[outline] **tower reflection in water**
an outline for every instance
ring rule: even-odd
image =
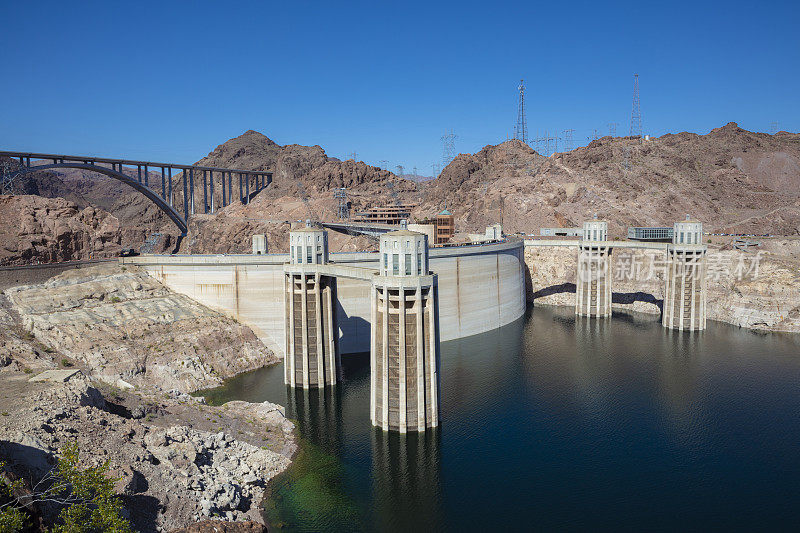
[[[297,421],[301,435],[321,448],[327,453],[336,454],[340,451],[343,439],[342,420],[342,387],[331,387],[306,389],[286,387],[287,402],[286,411],[287,417]]]
[[[374,506],[373,526],[377,531],[412,531],[416,530],[435,531],[442,529],[441,488],[441,459],[440,450],[442,429],[438,428],[420,433],[385,432],[375,427],[372,433],[372,474]]]

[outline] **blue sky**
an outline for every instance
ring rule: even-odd
[[[281,144],[319,144],[337,158],[355,151],[359,159],[375,164],[384,159],[430,175],[431,165],[442,161],[441,137],[448,128],[455,130],[457,152],[474,152],[514,133],[519,78],[527,85],[527,118],[530,137],[574,128],[576,141],[584,145],[594,129],[607,134],[607,124],[616,121],[618,134],[628,133],[634,72],[639,73],[644,131],[652,135],[683,131],[704,132],[733,120],[750,130],[767,131],[775,120],[783,130],[800,131],[800,47],[798,2],[497,2],[146,2],[27,2],[6,0],[0,4],[0,66],[0,149],[137,158],[180,163],[195,162],[225,140],[254,128]]]

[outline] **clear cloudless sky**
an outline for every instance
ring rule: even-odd
[[[749,130],[769,131],[774,120],[786,131],[800,131],[800,5],[799,1],[543,2],[312,2],[44,1],[1,0],[0,5],[0,149],[131,158],[182,163],[195,162],[219,144],[252,128],[281,144],[321,145],[334,158],[356,152],[359,159],[376,165],[381,159],[426,173],[442,158],[441,136],[450,128],[457,134],[456,152],[473,152],[511,137],[516,119],[518,80],[525,79],[529,137],[573,129],[576,144],[586,144],[594,129],[605,135],[614,121],[619,135],[629,132],[634,72],[639,74],[644,133],[652,135],[684,131],[705,133],[732,120]]]

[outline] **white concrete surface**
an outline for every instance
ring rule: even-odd
[[[151,275],[169,287],[246,324],[279,356],[283,356],[285,348],[283,264],[289,261],[289,254],[248,255],[146,255],[119,259],[121,263],[140,265]],[[440,337],[442,342],[489,331],[515,321],[525,313],[523,242],[518,240],[492,244],[433,248],[429,252],[430,270],[438,275],[440,326]],[[379,253],[341,253],[329,255],[333,266],[361,268],[336,268],[338,301],[337,314],[341,353],[366,352],[370,349],[370,282],[362,269],[379,270]]]

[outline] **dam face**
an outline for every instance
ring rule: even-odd
[[[278,355],[285,355],[285,308],[284,264],[289,262],[289,254],[244,255],[147,255],[120,259],[121,263],[138,265],[167,286],[248,325]],[[429,249],[429,269],[438,276],[440,341],[453,340],[490,331],[510,323],[521,317],[525,313],[524,245],[521,239],[499,243]],[[371,282],[341,277],[337,280],[334,316],[339,338],[339,353],[370,352]],[[333,253],[328,256],[331,264],[379,269],[379,252],[369,253]]]

